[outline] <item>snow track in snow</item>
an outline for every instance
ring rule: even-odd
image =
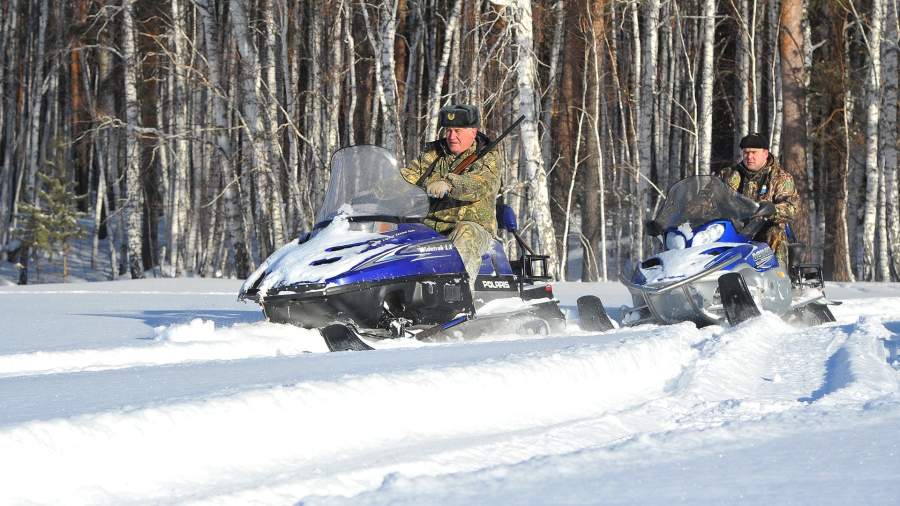
[[[190,323],[156,327],[154,338],[148,338],[145,346],[130,346],[102,349],[81,349],[51,352],[40,352],[0,355],[0,378],[7,377],[109,370],[133,367],[165,365],[216,360],[232,360],[249,358],[298,355],[307,352],[324,352],[328,351],[318,331],[297,328],[293,326],[270,323],[240,324],[217,329],[213,321],[194,318]]]
[[[897,374],[879,354],[880,339],[891,333],[875,319],[814,331],[792,328],[770,314],[728,330],[716,327],[699,330],[688,324],[665,327],[644,327],[594,336],[547,339],[523,344],[516,353],[482,344],[484,353],[441,366],[338,376],[203,398],[195,401],[133,407],[63,419],[27,422],[0,430],[0,473],[9,483],[0,490],[0,503],[34,500],[40,503],[112,503],[158,501],[289,502],[313,494],[349,496],[375,490],[394,480],[513,466],[538,458],[555,458],[582,452],[645,444],[646,438],[678,442],[679,449],[700,444],[700,436],[737,422],[750,423],[795,412],[816,401],[856,405],[897,394]],[[186,340],[180,336],[195,324],[161,331],[161,341],[176,344]],[[42,474],[55,476],[54,488],[42,486]],[[730,441],[735,434],[726,431],[715,436]],[[384,350],[368,354],[405,353],[401,350]],[[241,325],[224,332],[247,331]],[[297,367],[302,369],[304,357],[297,357]],[[452,354],[454,344],[442,349]]]
[[[595,334],[568,329],[566,335],[515,341],[496,335],[495,340],[332,354],[304,353],[306,330],[252,321],[257,315],[211,294],[215,285],[193,280],[183,285],[158,281],[121,284],[138,295],[120,298],[101,285],[86,295],[59,293],[0,298],[0,314],[11,337],[0,345],[0,504],[293,504],[434,504],[586,502],[622,503],[723,502],[847,504],[861,497],[871,503],[888,504],[895,454],[900,453],[900,372],[887,364],[886,340],[900,341],[899,298],[854,299],[834,309],[839,322],[812,328],[794,328],[769,313],[735,327],[645,326]],[[47,315],[38,329],[63,329],[66,335],[30,330],[23,314]],[[148,292],[176,293],[182,287],[209,297],[171,297]],[[558,291],[580,295],[594,285],[571,284]],[[867,292],[878,287],[852,285],[843,289]],[[842,472],[852,481],[835,480]]]

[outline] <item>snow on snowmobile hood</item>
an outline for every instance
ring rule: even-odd
[[[351,230],[350,223],[345,214],[339,214],[327,225],[302,244],[295,240],[284,246],[271,255],[244,283],[241,289],[242,294],[247,291],[254,285],[264,297],[270,289],[297,283],[323,283],[328,279],[350,269],[360,262],[359,254],[368,249],[372,257],[393,246],[389,245],[370,249],[370,241],[385,237],[381,234]],[[260,281],[261,276],[265,277]]]
[[[343,148],[332,156],[330,181],[312,233],[306,237],[290,242],[271,255],[243,284],[240,291],[241,296],[255,289],[263,297],[272,290],[298,283],[322,283],[397,245],[377,242],[386,236],[377,232],[377,225],[419,220],[428,213],[429,202],[424,190],[405,181],[400,174],[396,158],[385,149],[377,146],[364,145]]]

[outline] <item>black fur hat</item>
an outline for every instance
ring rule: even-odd
[[[453,104],[441,108],[439,112],[439,127],[464,127],[462,128],[472,127],[477,128],[479,125],[479,112],[477,107],[471,105],[459,104]]]
[[[741,139],[740,144],[740,149],[769,149],[768,140],[758,133],[751,133]]]

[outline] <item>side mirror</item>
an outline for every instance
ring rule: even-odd
[[[645,233],[649,236],[659,236],[663,234],[663,230],[659,223],[654,220],[647,220],[644,224]]]
[[[761,202],[757,210],[754,214],[754,217],[769,218],[775,215],[776,211],[777,211],[775,205],[771,202]]]
[[[497,204],[496,208],[496,212],[498,227],[502,230],[513,232],[517,230],[517,221],[515,213],[511,207],[505,204]]]

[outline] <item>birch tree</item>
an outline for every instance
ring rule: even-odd
[[[525,170],[529,186],[530,206],[530,214],[536,226],[540,244],[544,253],[549,256],[548,269],[553,277],[559,277],[560,269],[555,237],[555,228],[551,216],[546,172],[540,150],[540,140],[538,135],[535,90],[532,16],[530,0],[517,0],[515,14],[515,28],[517,47],[517,88],[520,114],[526,115],[521,125],[521,137]]]
[[[885,212],[887,227],[886,241],[889,245],[891,276],[885,275],[885,280],[900,280],[900,207],[898,207],[898,189],[897,176],[898,168],[897,145],[898,139],[897,122],[898,68],[897,64],[898,52],[898,2],[888,2],[885,35],[882,48],[884,69],[883,86],[883,112],[880,138],[882,142],[886,204]]]
[[[247,245],[250,239],[250,234],[239,208],[240,203],[238,194],[241,187],[240,181],[236,176],[233,164],[234,153],[228,129],[226,94],[226,85],[219,70],[222,66],[222,51],[219,41],[218,29],[220,25],[215,18],[210,0],[196,0],[203,25],[207,64],[207,68],[212,89],[211,96],[216,149],[213,156],[216,165],[222,169],[224,187],[222,193],[224,202],[226,241],[231,245],[235,272],[239,278],[246,278],[251,272],[251,259]]]
[[[698,151],[698,174],[709,174],[710,168],[712,133],[713,98],[714,64],[715,34],[716,20],[716,0],[703,0],[702,9],[702,62],[700,74],[701,78],[701,90],[697,147]]]
[[[168,211],[169,226],[168,261],[171,276],[181,276],[184,269],[184,260],[181,254],[181,241],[187,222],[187,195],[186,188],[187,182],[189,143],[187,132],[187,101],[185,85],[185,73],[187,65],[186,49],[182,31],[179,27],[183,14],[181,0],[171,0],[172,22],[172,37],[174,50],[173,81],[173,110],[175,130],[175,158],[170,177],[170,189]]]
[[[872,2],[868,37],[864,33],[868,68],[866,80],[866,113],[865,126],[866,138],[865,161],[865,202],[863,218],[863,249],[858,270],[861,280],[875,281],[875,248],[877,217],[878,192],[880,172],[878,162],[880,106],[881,76],[881,49],[882,29],[884,20],[883,1],[876,0]],[[856,13],[857,19],[861,21],[861,17]],[[856,8],[851,1],[851,7]]]
[[[436,138],[437,134],[437,118],[439,109],[442,104],[442,97],[441,92],[448,66],[452,46],[451,42],[459,21],[462,4],[462,0],[454,0],[447,22],[444,33],[444,44],[442,48],[440,60],[429,95],[426,120],[427,124],[425,138],[429,140]]]
[[[125,139],[126,149],[125,164],[126,200],[124,205],[125,225],[127,232],[127,247],[129,271],[133,279],[144,278],[144,267],[142,255],[142,229],[143,187],[141,177],[141,147],[139,138],[140,116],[136,82],[137,62],[135,55],[134,38],[136,34],[133,19],[133,8],[136,0],[123,0],[122,19],[122,54],[124,61],[123,77],[124,81],[126,134]]]
[[[266,256],[284,242],[282,233],[283,227],[280,212],[281,202],[273,202],[273,189],[271,183],[271,171],[267,163],[271,157],[263,129],[260,104],[260,68],[257,50],[249,31],[247,13],[242,0],[230,0],[232,23],[239,53],[244,64],[240,68],[241,77],[240,81],[242,96],[241,105],[242,117],[249,139],[250,149],[249,156],[251,169],[256,175],[258,219],[257,227],[262,227],[263,235],[260,240],[261,254]]]

